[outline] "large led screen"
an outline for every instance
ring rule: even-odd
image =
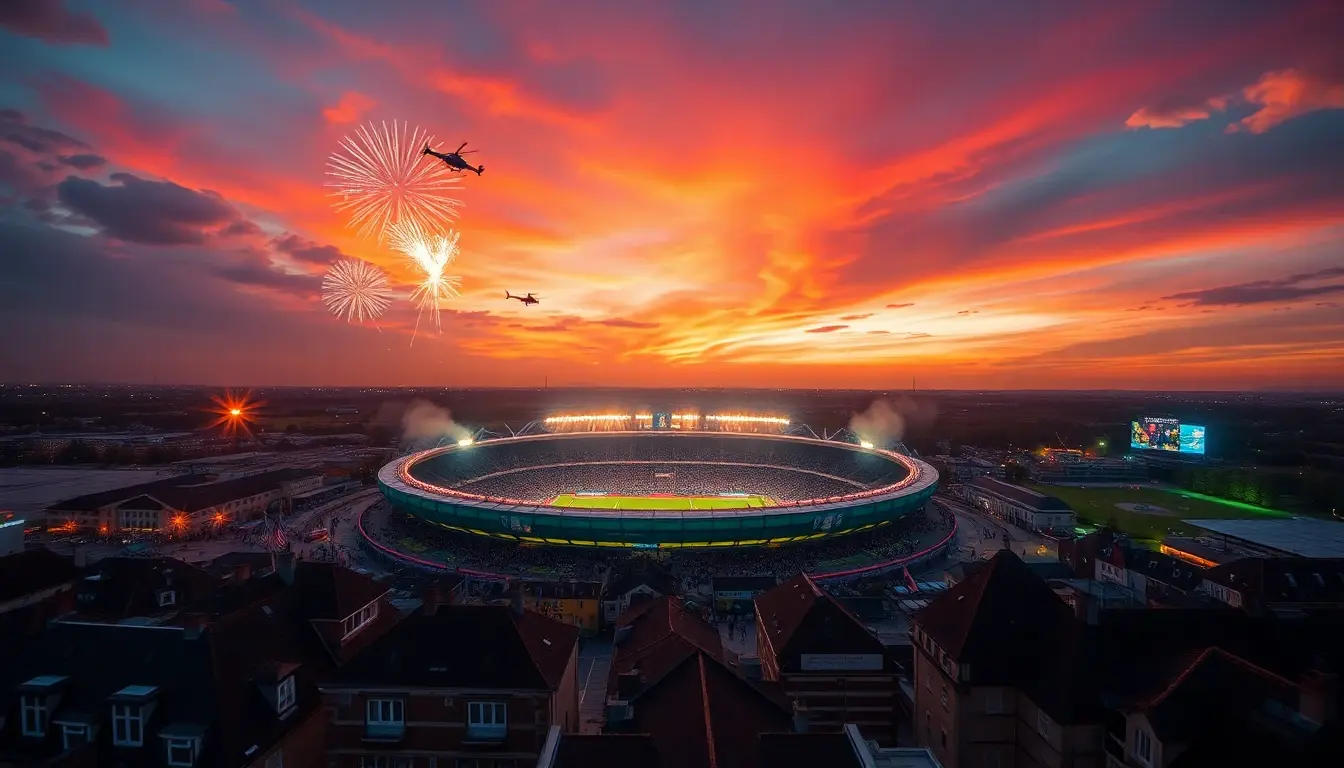
[[[1201,455],[1205,453],[1205,427],[1201,425],[1182,424],[1175,419],[1144,417],[1131,423],[1131,441],[1130,445],[1131,449],[1158,450]]]

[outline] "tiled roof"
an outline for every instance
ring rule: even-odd
[[[191,564],[171,558],[142,558],[114,557],[100,560],[90,569],[91,573],[76,584],[76,610],[80,617],[92,620],[115,621],[138,617],[150,617],[175,612],[183,605],[205,597],[221,585],[221,580]],[[160,606],[159,593],[169,590],[175,593],[170,605]]]
[[[885,649],[880,640],[848,609],[803,573],[757,596],[754,602],[758,622],[765,627],[767,645],[765,649],[758,648],[758,654],[772,653],[781,670],[791,668],[803,654],[885,654]]]
[[[1072,613],[1065,603],[1010,550],[1000,550],[988,563],[935,599],[915,615],[914,622],[957,662],[970,664],[975,678],[983,684],[1006,683],[1031,676],[1049,656],[1062,631],[1073,621]]]
[[[1130,548],[1125,550],[1123,558],[1126,568],[1142,574],[1148,578],[1186,592],[1194,591],[1201,585],[1205,577],[1205,569],[1183,560],[1155,551]]]
[[[606,594],[613,596],[623,595],[642,585],[646,585],[663,596],[677,593],[678,582],[676,577],[654,561],[641,561],[638,566],[625,571],[614,578],[607,585]]]
[[[653,738],[646,734],[563,734],[560,739],[551,768],[676,768],[670,764],[661,762]]]
[[[760,746],[760,765],[764,768],[863,768],[863,764],[845,732],[832,733],[764,733],[759,736]]]
[[[694,653],[703,652],[720,661],[725,661],[721,637],[717,629],[686,609],[681,597],[667,596],[630,608],[620,620],[619,626],[629,628],[616,645],[610,668],[608,690],[611,695],[615,695],[620,674],[639,670],[642,688],[654,685],[665,675]]]
[[[997,495],[1035,511],[1053,513],[1065,513],[1074,511],[1066,503],[1056,497],[1045,495],[1026,487],[1014,485],[988,476],[983,476],[972,479],[972,485],[981,490]]]
[[[198,475],[180,475],[143,484],[77,497],[53,505],[48,509],[53,512],[70,511],[90,511],[147,496],[172,508],[190,513],[263,493],[278,488],[281,483],[316,475],[313,470],[298,468],[283,468],[266,472],[234,478],[229,480],[210,482]],[[147,502],[137,501],[137,509],[156,509]]]
[[[520,583],[520,587],[526,595],[540,599],[599,599],[602,592],[602,584],[594,582],[572,582],[568,581],[550,582],[539,582],[525,581]]]
[[[76,571],[72,559],[64,557],[44,548],[38,548],[20,552],[0,558],[0,604],[70,582],[75,577]]]
[[[441,605],[433,615],[418,613],[407,618],[370,645],[336,676],[336,683],[456,688],[547,690],[556,688],[578,639],[579,628],[528,611],[517,616],[509,606],[465,606]]]
[[[1145,714],[1157,737],[1165,743],[1182,743],[1232,717],[1259,708],[1267,701],[1277,701],[1285,706],[1296,707],[1299,695],[1297,686],[1288,681],[1218,648],[1212,647],[1203,650],[1158,693],[1137,708]]]
[[[1203,571],[1202,578],[1245,593],[1270,603],[1327,603],[1344,602],[1344,558],[1277,558],[1253,557],[1242,559]]]
[[[652,737],[663,765],[681,768],[727,768],[733,766],[753,767],[758,765],[758,733],[790,730],[792,723],[791,715],[708,654],[697,652],[687,657],[659,681],[634,699],[632,721],[608,727],[630,733],[647,733]]]

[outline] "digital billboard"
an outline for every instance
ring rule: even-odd
[[[1131,440],[1130,445],[1131,449],[1159,450],[1200,455],[1205,454],[1205,427],[1201,425],[1182,424],[1177,419],[1144,417],[1131,423]]]

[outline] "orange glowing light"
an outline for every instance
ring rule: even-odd
[[[263,403],[250,400],[250,392],[239,396],[227,391],[221,396],[213,396],[212,400],[216,407],[211,412],[218,418],[210,424],[211,428],[219,427],[226,436],[252,436],[251,427],[254,421],[253,414]]]

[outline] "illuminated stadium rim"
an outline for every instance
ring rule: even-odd
[[[833,447],[880,456],[907,468],[907,476],[890,485],[843,495],[795,501],[778,501],[771,507],[711,510],[717,513],[762,514],[762,510],[795,511],[799,508],[873,500],[887,496],[896,496],[932,475],[936,482],[936,475],[927,464],[894,452],[875,448],[867,448],[849,443],[796,436],[706,431],[652,432],[646,430],[566,433],[499,438],[466,445],[448,445],[405,456],[386,465],[379,472],[379,481],[396,488],[393,479],[412,489],[467,503],[498,504],[529,508],[543,514],[590,514],[601,517],[613,512],[670,512],[674,510],[611,510],[569,507],[555,507],[543,502],[474,494],[425,482],[411,476],[409,469],[425,460],[456,451],[475,450],[476,446],[518,442],[575,439],[597,439],[653,435],[659,438],[673,438],[688,436],[711,436],[727,439],[772,440]]]

